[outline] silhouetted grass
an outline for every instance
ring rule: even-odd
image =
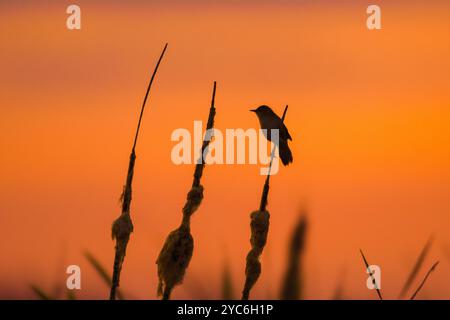
[[[288,250],[288,254],[287,265],[281,290],[280,298],[284,300],[297,300],[302,298],[302,287],[303,285],[301,267],[302,263],[301,262],[302,256],[305,246],[307,227],[307,221],[305,213],[302,213],[297,224],[294,228]]]
[[[380,300],[383,300],[381,293],[381,289],[380,291],[379,286],[376,282],[375,278],[374,278],[372,273],[371,273],[369,268],[369,264],[366,259],[362,250],[360,248],[360,252],[364,261],[365,267],[366,265],[366,270],[368,271],[370,276],[372,280],[372,282],[376,289],[377,294]]]
[[[425,277],[419,286],[411,297],[410,300],[414,300],[415,298],[422,288],[430,275],[435,269],[439,263],[439,261],[438,261],[434,263],[427,273]]]
[[[339,274],[338,281],[335,288],[332,298],[332,300],[343,300],[344,298],[344,285],[345,273],[345,269],[343,269]]]
[[[34,294],[41,300],[53,300],[53,297],[52,297],[48,294],[42,289],[39,287],[35,285],[31,285],[30,287]]]
[[[412,284],[418,273],[429,251],[433,241],[433,237],[430,237],[423,248],[406,281],[400,293],[398,298],[401,299],[406,295],[406,293]]]
[[[112,279],[109,273],[106,269],[95,256],[88,251],[86,251],[82,253],[86,259],[96,272],[98,276],[102,279],[105,284],[109,287],[112,285]],[[124,298],[120,290],[118,288],[116,292],[117,297],[119,300],[123,300]]]
[[[223,269],[222,282],[222,299],[225,300],[232,300],[233,298],[233,289],[232,278],[230,270],[228,263],[224,263]]]
[[[77,300],[76,296],[74,291],[70,290],[67,290],[66,293],[66,299],[69,300]]]

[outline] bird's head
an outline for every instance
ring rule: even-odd
[[[259,118],[259,116],[260,116],[272,114],[273,112],[271,108],[265,105],[261,105],[263,106],[260,106],[256,109],[249,110],[252,112],[255,112]]]

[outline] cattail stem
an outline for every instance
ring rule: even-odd
[[[182,282],[193,253],[193,238],[190,231],[190,219],[192,215],[199,207],[203,198],[203,188],[201,181],[205,164],[204,156],[207,152],[212,136],[207,139],[205,139],[202,144],[200,159],[197,162],[194,173],[192,186],[187,196],[187,200],[182,210],[183,215],[181,225],[169,234],[157,259],[159,281],[157,294],[164,300],[168,300],[174,287]],[[208,119],[206,131],[210,133],[213,128],[216,111],[215,104],[216,82],[214,82],[211,104]]]
[[[269,185],[272,165],[275,154],[275,150],[277,146],[274,146],[271,153],[271,158],[268,171],[263,189],[260,205],[260,211],[264,211],[266,210],[267,202],[268,195],[270,187]],[[280,122],[284,122],[284,121],[288,107],[288,105],[286,105]]]
[[[139,118],[135,136],[132,150],[134,151],[137,141],[141,123],[142,118],[148,96],[155,77],[160,64],[167,48],[168,44],[169,43],[166,43],[160,56],[156,65],[153,73],[150,80],[143,102]]]
[[[130,235],[133,230],[133,226],[130,214],[130,208],[132,196],[132,183],[134,172],[135,161],[136,157],[135,150],[146,102],[153,82],[161,61],[167,48],[168,44],[166,43],[157,63],[150,80],[143,102],[140,113],[137,127],[133,143],[127,174],[126,183],[121,197],[122,203],[122,211],[120,217],[113,222],[112,229],[112,238],[116,240],[115,253],[112,281],[109,299],[115,301],[118,285],[119,287],[121,269],[123,264]]]
[[[198,187],[200,184],[200,180],[202,176],[205,163],[203,156],[205,153],[211,141],[211,139],[207,139],[203,141],[201,151],[200,158],[196,165],[192,187]],[[214,120],[216,112],[215,105],[216,83],[214,81],[210,110],[207,123],[207,127],[206,130],[212,130],[212,129],[214,125]]]
[[[246,278],[243,291],[242,292],[242,300],[248,300],[250,292],[260,275],[261,271],[261,264],[259,260],[260,255],[261,255],[267,240],[269,225],[270,213],[266,210],[267,204],[267,200],[270,187],[269,186],[272,165],[277,145],[272,150],[268,172],[263,189],[259,210],[252,212],[250,216],[251,220],[250,226],[251,230],[251,236],[250,241],[251,245],[251,249],[247,255],[246,260]],[[288,108],[286,105],[281,121],[283,122]]]

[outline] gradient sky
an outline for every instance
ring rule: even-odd
[[[289,103],[286,123],[291,133],[294,163],[272,178],[268,209],[272,215],[268,243],[262,258],[263,272],[251,296],[255,298],[277,298],[286,260],[288,238],[303,206],[307,208],[310,225],[304,268],[306,299],[329,299],[341,283],[346,298],[375,299],[376,295],[365,287],[366,274],[358,250],[362,247],[371,263],[382,266],[382,290],[386,298],[396,298],[415,260],[431,233],[436,239],[419,279],[436,259],[442,261],[417,298],[450,299],[450,125],[450,28],[449,1],[375,1],[382,8],[382,31],[369,31],[365,26],[368,1],[239,1],[195,1],[188,5],[181,1],[112,1],[42,1],[0,2],[0,223],[2,231],[0,274],[0,298],[34,298],[29,286],[35,284],[50,292],[65,284],[65,267],[71,263],[82,266],[82,289],[77,295],[82,298],[107,298],[108,291],[81,254],[88,249],[111,269],[115,247],[110,237],[110,224],[120,213],[119,201],[139,109],[149,78],[164,43],[170,43],[150,96],[138,144],[132,210],[135,231],[132,235],[122,275],[121,288],[133,298],[155,299],[157,280],[155,260],[167,234],[179,224],[182,208],[192,180],[193,165],[174,166],[170,159],[172,131],[177,128],[193,129],[193,120],[206,121],[213,80],[218,81],[216,127],[224,131],[228,128],[258,128],[257,118],[247,110],[268,103],[279,115]],[[258,165],[207,165],[203,180],[205,199],[191,221],[196,248],[183,285],[174,289],[173,298],[219,298],[223,265],[227,263],[231,269],[236,297],[243,286],[246,253],[249,249],[249,213],[258,207],[264,178],[258,175]],[[66,7],[74,2],[81,7],[82,30],[66,30]]]

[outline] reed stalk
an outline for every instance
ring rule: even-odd
[[[109,299],[111,300],[115,300],[118,286],[119,288],[120,276],[131,232],[133,232],[133,225],[130,214],[130,208],[132,197],[132,181],[133,179],[136,156],[135,150],[143,114],[148,96],[157,71],[168,45],[166,44],[161,54],[151,77],[143,102],[141,109],[137,127],[131,152],[128,168],[126,181],[121,198],[122,204],[121,216],[112,223],[112,238],[116,240],[112,281]]]
[[[261,264],[259,260],[260,257],[266,244],[269,227],[270,214],[266,209],[268,201],[267,199],[270,187],[270,175],[273,161],[275,154],[276,146],[274,147],[271,154],[271,158],[268,171],[262,193],[259,210],[255,211],[250,214],[251,224],[250,222],[251,234],[250,242],[251,244],[251,249],[247,255],[246,260],[246,268],[245,270],[246,278],[242,294],[242,300],[248,300],[250,292],[257,281],[261,273]],[[288,108],[286,105],[281,121],[283,122]]]
[[[175,286],[182,283],[185,273],[192,257],[194,245],[192,236],[190,230],[190,218],[200,205],[203,198],[204,187],[200,184],[205,164],[204,157],[208,151],[208,147],[212,137],[211,135],[209,139],[205,138],[202,145],[200,157],[197,162],[195,169],[193,181],[191,188],[187,195],[187,200],[182,210],[182,221],[180,226],[168,235],[156,261],[158,268],[158,277],[159,281],[158,285],[157,294],[164,300],[170,299],[171,292]],[[214,82],[213,90],[206,131],[207,133],[212,131],[214,124],[214,118],[216,113],[215,104],[216,82]]]

